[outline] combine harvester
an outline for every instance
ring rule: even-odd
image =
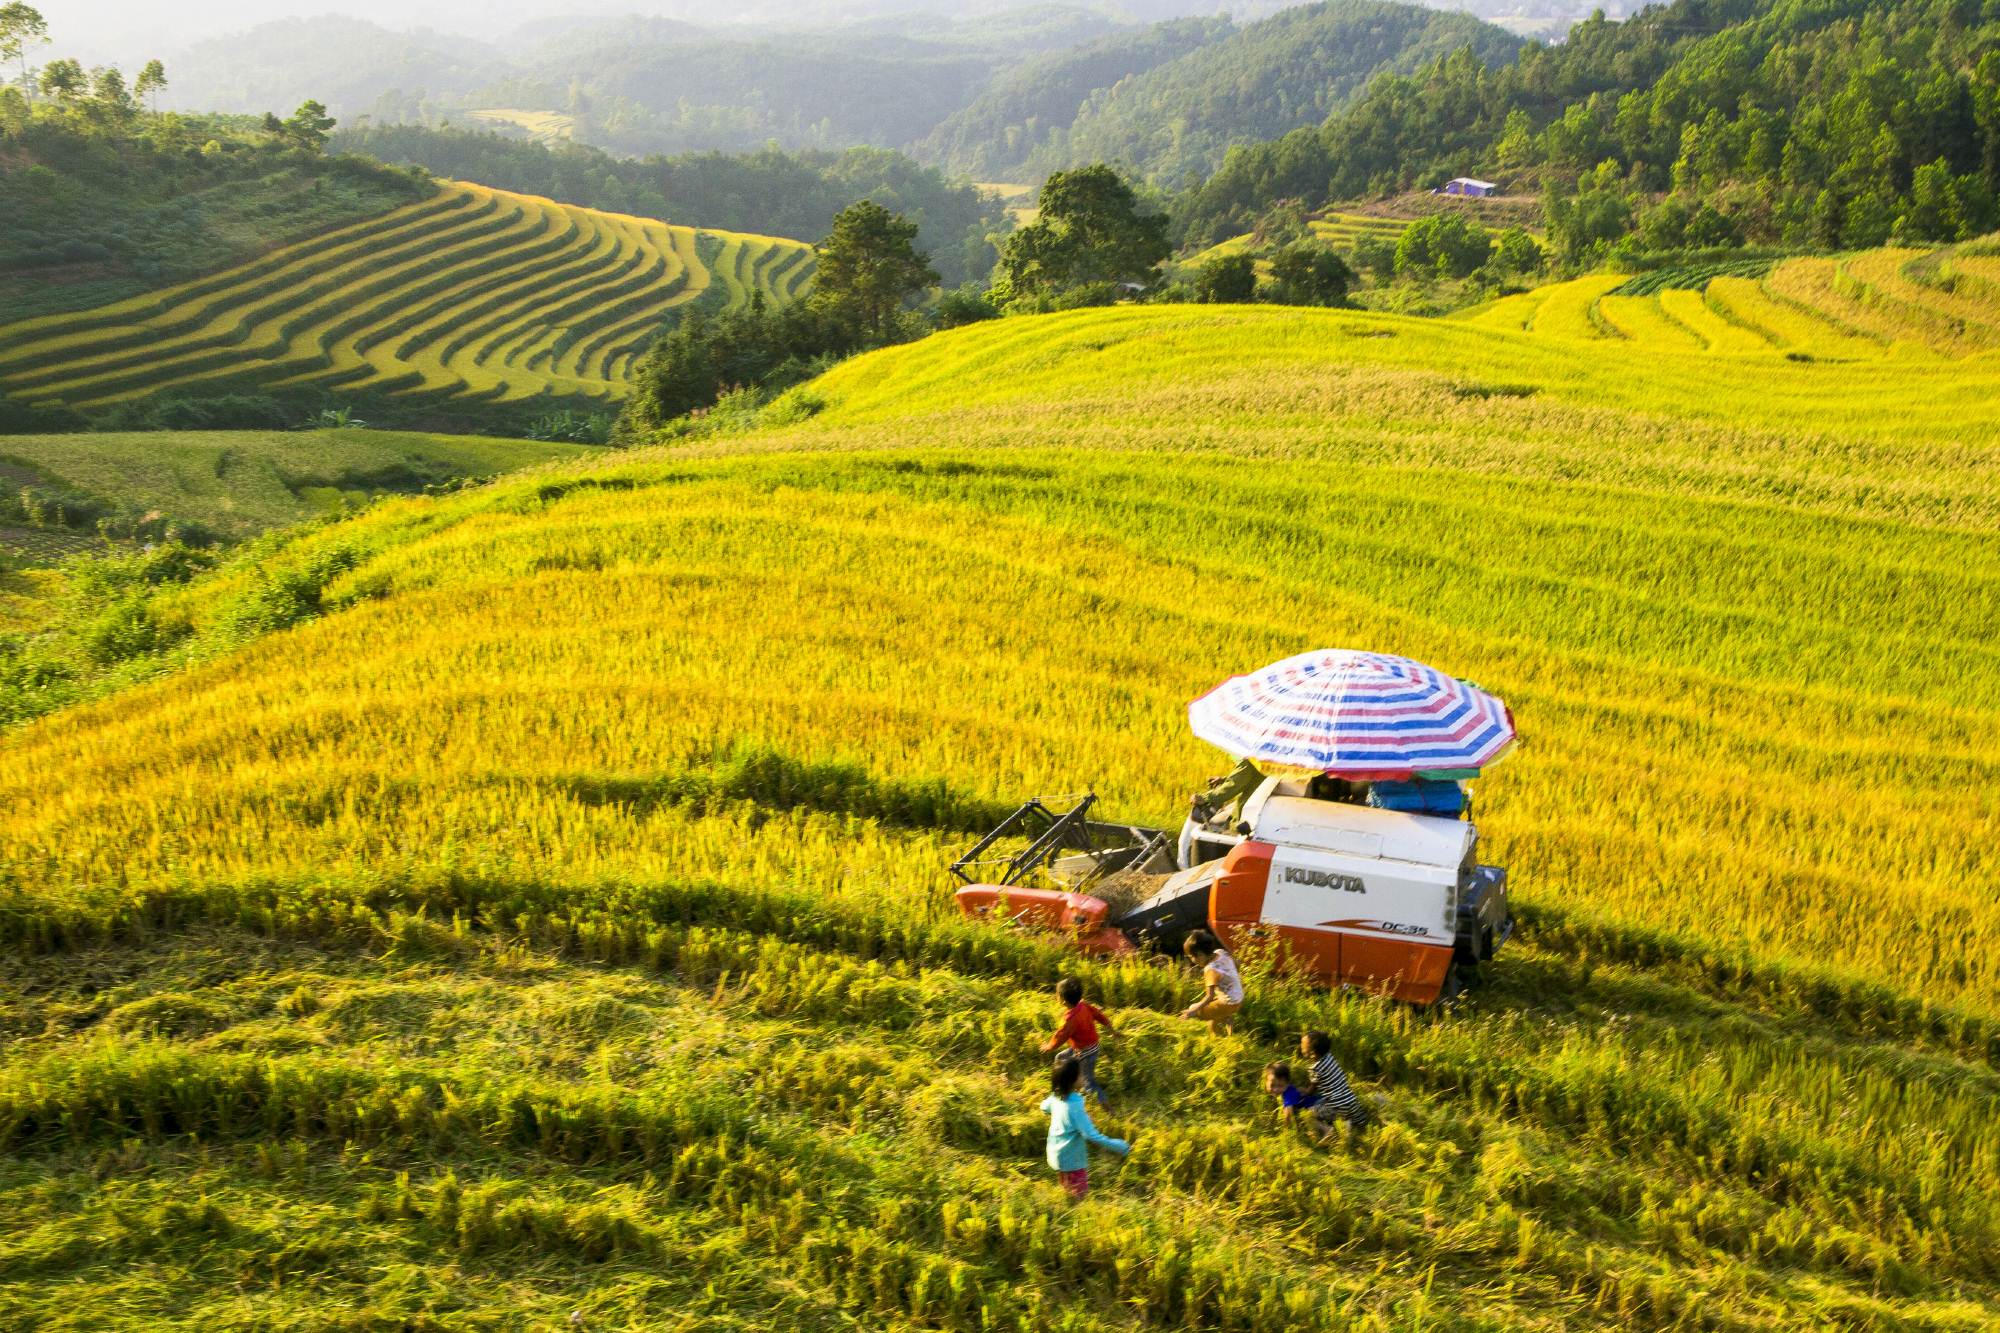
[[[1177,953],[1189,932],[1206,925],[1235,950],[1258,942],[1279,948],[1292,966],[1329,986],[1350,986],[1425,1005],[1460,991],[1512,932],[1504,870],[1477,861],[1478,840],[1462,785],[1509,750],[1516,732],[1507,705],[1479,688],[1404,657],[1322,649],[1226,681],[1188,706],[1193,732],[1241,760],[1236,770],[1197,795],[1177,839],[1164,830],[1091,820],[1095,796],[1029,800],[950,867],[968,885],[955,895],[962,913],[1070,933],[1083,951],[1106,954]],[[1110,899],[1136,887],[1139,899],[1115,911]]]

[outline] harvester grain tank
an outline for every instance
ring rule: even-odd
[[[1189,931],[1206,925],[1237,950],[1258,942],[1278,947],[1295,968],[1328,985],[1349,985],[1425,1005],[1456,992],[1511,934],[1505,870],[1478,862],[1478,839],[1461,783],[1507,752],[1515,737],[1510,711],[1492,695],[1403,657],[1323,649],[1227,681],[1189,705],[1193,730],[1240,758],[1237,769],[1197,796],[1179,833],[1091,819],[1094,797],[1029,801],[951,867],[968,885],[957,894],[960,910],[1068,933],[1090,952],[1176,951]],[[1140,901],[1114,909],[1110,888],[1136,885],[1148,888]]]

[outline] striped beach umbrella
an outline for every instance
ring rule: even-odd
[[[1364,780],[1470,778],[1502,756],[1515,741],[1515,726],[1506,704],[1477,687],[1404,656],[1334,649],[1310,651],[1225,681],[1188,705],[1193,733],[1229,753],[1276,774],[1325,774]]]

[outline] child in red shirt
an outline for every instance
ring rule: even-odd
[[[1115,1030],[1103,1011],[1085,1001],[1082,983],[1074,978],[1064,978],[1058,983],[1057,996],[1066,1008],[1063,1022],[1042,1049],[1051,1053],[1067,1041],[1081,1069],[1083,1083],[1090,1094],[1096,1098],[1101,1108],[1105,1103],[1104,1092],[1095,1075],[1099,1052],[1099,1030],[1109,1033]]]

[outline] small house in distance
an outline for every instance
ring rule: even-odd
[[[1433,192],[1442,194],[1481,197],[1496,195],[1500,192],[1500,187],[1492,182],[1462,177],[1452,179]]]

